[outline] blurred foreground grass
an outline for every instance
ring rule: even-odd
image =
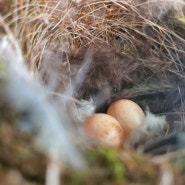
[[[96,184],[108,185],[158,185],[165,181],[166,176],[170,179],[173,184],[183,185],[185,182],[185,178],[184,174],[185,170],[185,161],[183,156],[171,161],[157,162],[153,162],[151,157],[145,155],[137,154],[132,151],[125,151],[119,152],[113,149],[107,148],[95,148],[83,147],[82,152],[84,157],[87,162],[88,166],[85,170],[76,170],[69,168],[64,168],[61,175],[62,182],[66,185],[98,185]],[[10,124],[1,123],[0,128],[0,174],[1,184],[6,185],[39,185],[44,184],[45,173],[46,171],[47,160],[46,156],[32,145],[32,140],[28,134],[21,132],[12,125]],[[180,160],[180,164],[177,162]]]

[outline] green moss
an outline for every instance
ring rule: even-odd
[[[185,18],[181,17],[180,17],[176,19],[178,20],[178,21],[184,24],[185,24]]]
[[[107,161],[108,166],[109,164],[110,172],[115,180],[124,180],[125,178],[125,167],[123,163],[118,156],[118,154],[116,150],[112,149],[103,149],[101,152],[101,153],[105,158]]]

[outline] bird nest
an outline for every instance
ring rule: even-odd
[[[112,101],[122,98],[134,100],[144,109],[148,106],[153,113],[167,116],[168,127],[161,133],[163,137],[172,133],[181,133],[184,129],[184,87],[185,41],[185,4],[184,0],[173,1],[169,0],[160,1],[142,0],[112,0],[62,1],[48,0],[40,1],[32,0],[24,1],[20,0],[10,1],[0,1],[0,36],[14,36],[20,45],[27,67],[37,77],[52,91],[52,98],[64,97],[69,84],[75,87],[71,99],[76,106],[83,106],[83,100],[88,101],[95,96],[95,104],[102,105],[95,110],[99,112],[104,112]],[[183,176],[184,166],[184,150],[180,150],[161,157],[154,157],[139,154],[131,149],[120,151],[108,148],[90,147],[85,144],[78,147],[90,167],[80,171],[65,166],[61,173],[63,184],[160,184],[184,184],[185,180]],[[48,157],[43,151],[34,146],[33,141],[34,136],[19,130],[15,125],[16,110],[6,111],[10,108],[1,100],[0,111],[1,109],[0,142],[1,151],[0,158],[0,174],[3,184],[11,185],[22,184],[43,184]],[[91,70],[84,68],[84,62],[89,61],[93,64],[90,64]],[[86,69],[84,75],[78,76],[78,71]],[[72,119],[73,124],[79,125],[79,120]],[[177,159],[183,160],[180,166],[176,164]],[[80,114],[91,114],[86,112]],[[10,180],[16,177],[15,181]]]

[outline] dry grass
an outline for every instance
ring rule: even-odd
[[[168,55],[169,60],[175,60],[183,52],[184,36],[182,32],[184,29],[184,25],[177,20],[178,16],[182,17],[183,8],[184,8],[183,0],[180,9],[175,10],[176,6],[168,7],[167,5],[171,2],[162,1],[166,15],[161,14],[158,20],[155,16],[154,7],[151,2],[141,1],[133,1],[129,0],[123,1],[116,1],[104,0],[100,1],[96,0],[81,1],[80,3],[75,3],[71,1],[51,1],[47,0],[43,1],[37,1],[33,0],[23,1],[19,0],[14,2],[13,13],[10,12],[4,16],[6,23],[11,27],[13,26],[16,37],[19,38],[28,61],[34,65],[40,63],[44,50],[49,49],[55,50],[56,48],[60,48],[66,51],[77,50],[83,47],[88,47],[93,44],[102,43],[110,45],[121,53],[132,55],[136,52],[142,57],[149,55]],[[181,25],[181,31],[179,34],[177,29],[175,28]],[[173,50],[175,53],[171,54]]]

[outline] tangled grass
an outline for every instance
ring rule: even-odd
[[[174,61],[184,53],[183,47],[184,41],[184,24],[177,18],[183,18],[184,14],[184,1],[182,0],[176,2],[168,0],[162,1],[134,1],[130,0],[122,1],[116,1],[104,0],[100,1],[96,0],[92,0],[76,2],[70,1],[52,1],[48,0],[42,1],[36,1],[32,0],[24,1],[19,0],[14,2],[11,11],[10,11],[2,17],[8,26],[13,27],[14,32],[21,44],[26,58],[32,66],[38,66],[42,59],[44,51],[48,49],[56,50],[56,48],[60,48],[65,51],[77,50],[84,47],[88,47],[93,44],[102,43],[109,45],[118,51],[130,55],[134,55],[136,54],[141,57],[152,55],[164,56],[164,52],[167,55],[170,61]]]

